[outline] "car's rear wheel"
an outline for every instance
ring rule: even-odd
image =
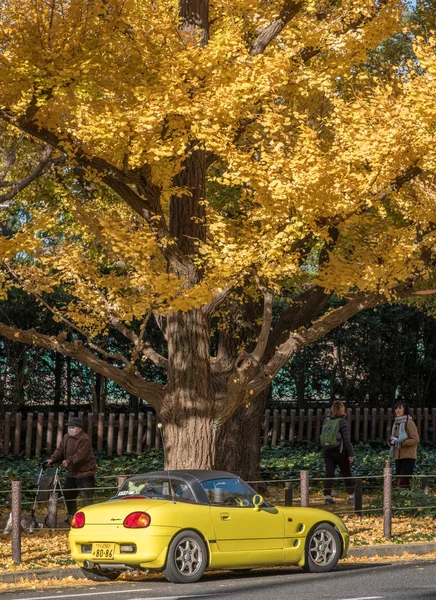
[[[341,541],[338,532],[329,523],[319,523],[309,534],[306,541],[305,551],[306,553],[305,570],[312,572],[328,572],[332,570],[337,566],[341,553]]]
[[[177,535],[172,541],[169,547],[166,566],[163,573],[167,580],[174,583],[190,583],[198,581],[203,574],[206,568],[208,559],[206,546],[201,537],[195,531],[186,530]]]
[[[100,582],[114,581],[120,576],[121,572],[117,570],[113,569],[102,570],[98,568],[93,568],[89,569],[82,567],[81,570],[84,575],[89,579],[93,581]]]

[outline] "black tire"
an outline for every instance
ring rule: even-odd
[[[102,582],[113,581],[117,579],[120,575],[121,571],[109,569],[107,570],[101,570],[97,568],[87,569],[81,566],[81,570],[85,577],[93,581],[98,582]]]
[[[203,539],[195,532],[190,530],[186,530],[178,534],[172,541],[169,548],[167,557],[166,566],[163,574],[167,580],[173,583],[192,583],[198,581],[204,573],[208,562],[208,553]]]
[[[313,528],[306,539],[305,550],[305,562],[304,569],[309,572],[318,573],[324,573],[334,570],[341,556],[341,540],[339,534],[334,527],[327,523],[321,523]]]

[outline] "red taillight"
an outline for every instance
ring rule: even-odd
[[[151,520],[150,516],[146,513],[142,512],[135,512],[128,515],[125,519],[123,523],[124,527],[129,528],[145,528],[149,526]]]
[[[74,516],[71,522],[71,527],[74,528],[80,528],[84,527],[85,523],[85,515],[83,512],[79,512],[74,515]]]

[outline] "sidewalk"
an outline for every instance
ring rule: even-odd
[[[404,544],[382,545],[364,546],[349,549],[348,558],[372,558],[376,556],[381,557],[400,557],[405,554],[410,555],[423,555],[432,553],[436,553],[436,542],[434,543],[422,543]],[[61,580],[67,577],[72,577],[76,579],[85,579],[78,567],[70,567],[63,569],[35,569],[12,573],[0,574],[0,582],[7,583],[13,583],[25,580],[41,581],[47,579],[57,579]]]

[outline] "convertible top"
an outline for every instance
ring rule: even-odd
[[[133,476],[129,479],[133,479],[146,476],[149,477],[169,477],[179,477],[184,479],[188,482],[198,481],[199,483],[213,479],[223,478],[240,479],[240,477],[234,474],[227,472],[215,470],[187,469],[185,470],[168,470],[148,472]]]

